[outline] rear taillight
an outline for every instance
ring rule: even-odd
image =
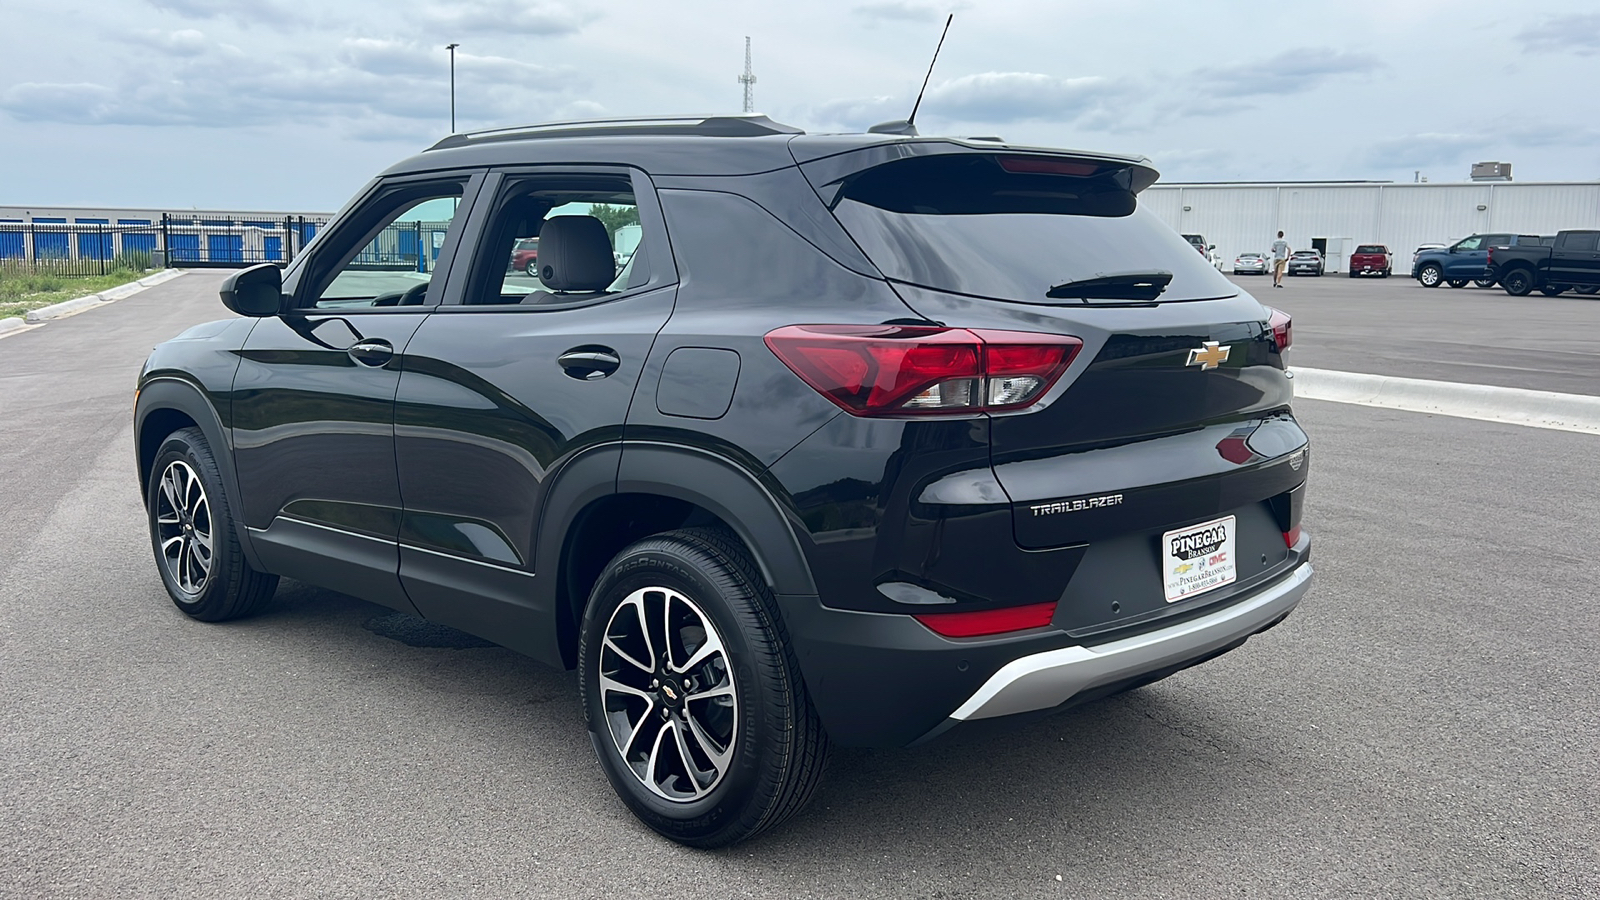
[[[1494,260],[1494,252],[1495,248],[1492,246],[1487,249],[1486,265],[1491,267],[1493,266]]]
[[[1283,533],[1286,546],[1292,549],[1299,541],[1301,536],[1301,527],[1296,525],[1288,531]]]
[[[913,617],[934,632],[946,637],[977,637],[1049,626],[1058,603],[1052,601],[1046,603],[968,612],[922,614]]]
[[[848,412],[862,417],[964,413],[1018,409],[1036,402],[1061,376],[1083,345],[1078,338],[1046,334],[901,325],[799,325],[780,328],[766,335],[766,343],[773,353],[811,387]]]
[[[1272,334],[1274,342],[1280,354],[1289,349],[1292,344],[1292,319],[1290,315],[1275,308],[1267,307],[1269,314],[1268,327]]]

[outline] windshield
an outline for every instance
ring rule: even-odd
[[[1137,204],[1135,196],[1111,177],[1008,168],[1007,157],[984,154],[953,154],[900,160],[873,167],[846,179],[833,203],[834,214],[874,264],[889,278],[928,288],[1023,303],[1074,303],[1082,299],[1047,297],[1057,286],[1132,273],[1170,273],[1172,279],[1160,296],[1161,302],[1235,296],[1239,290],[1177,233]]]

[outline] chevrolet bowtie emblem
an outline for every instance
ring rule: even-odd
[[[1186,365],[1191,366],[1198,365],[1204,370],[1214,369],[1229,358],[1231,346],[1221,346],[1215,341],[1205,341],[1201,348],[1190,349]]]

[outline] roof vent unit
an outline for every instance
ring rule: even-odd
[[[1473,182],[1512,182],[1512,164],[1507,162],[1479,162],[1471,165],[1470,177]]]

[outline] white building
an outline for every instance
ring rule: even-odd
[[[1327,182],[1156,184],[1141,194],[1141,203],[1182,234],[1203,234],[1208,243],[1215,244],[1226,272],[1239,252],[1267,252],[1279,229],[1294,249],[1324,248],[1330,272],[1347,272],[1346,260],[1357,244],[1384,243],[1393,253],[1396,274],[1408,274],[1412,251],[1423,242],[1447,242],[1476,233],[1551,234],[1562,229],[1600,228],[1600,181],[1590,182],[1411,183]]]

